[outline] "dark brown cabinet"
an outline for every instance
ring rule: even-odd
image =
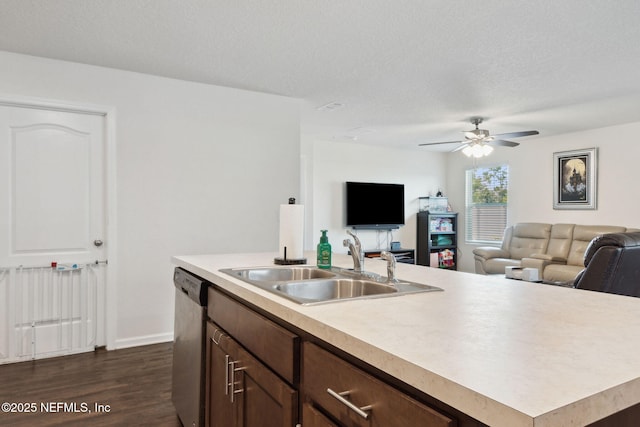
[[[229,366],[228,341],[231,339],[213,324],[210,321],[207,325],[206,356],[206,382],[205,425],[213,427],[235,426],[235,407],[229,396]]]
[[[294,386],[299,376],[297,363],[299,343],[298,336],[216,289],[210,288],[208,292],[207,356],[205,422],[209,427],[292,427],[298,423],[298,393]]]
[[[379,427],[402,426],[441,427],[452,427],[456,425],[455,420],[413,399],[396,389],[377,379],[346,361],[312,343],[306,342],[303,345],[303,361],[302,390],[308,405],[316,414],[307,409],[304,414],[311,413],[311,425],[328,426],[336,425],[344,427]],[[327,417],[317,420],[320,409],[333,419],[337,420],[340,424],[332,424]],[[303,417],[303,427],[308,420]]]
[[[294,384],[298,381],[299,337],[293,333],[225,294],[211,287],[208,292],[208,303],[207,312],[209,319],[218,325],[251,353],[256,356],[268,367],[283,378],[290,384]]]
[[[455,427],[456,421],[433,407],[426,405],[322,347],[309,341],[303,341],[298,333],[307,339],[312,338],[301,332],[293,333],[290,329],[217,289],[213,286],[208,292],[207,324],[205,425],[212,427],[293,427],[299,424],[304,427],[414,427]]]
[[[207,322],[207,372],[208,384],[206,422],[210,427],[291,427],[297,423],[297,411],[298,397],[297,392],[254,357],[216,324]]]

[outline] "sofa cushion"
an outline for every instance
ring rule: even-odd
[[[521,267],[521,261],[507,258],[492,258],[485,261],[484,264],[485,274],[505,274],[505,267],[510,266]]]
[[[547,283],[566,284],[572,284],[576,277],[585,267],[578,265],[550,264],[545,267],[543,273],[543,281]]]
[[[627,231],[626,227],[612,226],[575,225],[573,233],[573,238],[567,259],[567,264],[580,267],[581,270],[584,266],[584,256],[587,248],[592,239],[601,234],[614,233],[621,233]]]
[[[511,254],[511,258],[519,260],[535,253],[544,253],[546,252],[551,230],[551,224],[539,223],[519,223],[513,226],[513,234],[508,249]]]
[[[486,246],[488,247],[480,247],[473,250],[474,255],[481,257],[485,259],[498,258],[509,258],[510,254],[509,252],[500,248],[492,247]]]
[[[551,229],[549,243],[545,255],[547,255],[550,260],[558,261],[563,260],[566,262],[571,246],[575,224],[554,224]]]

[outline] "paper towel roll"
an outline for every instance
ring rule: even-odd
[[[303,251],[304,221],[304,205],[288,204],[280,205],[279,253],[279,256],[284,259],[285,257],[285,246],[286,248],[286,259],[300,259],[304,258]]]

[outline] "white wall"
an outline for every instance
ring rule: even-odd
[[[401,242],[402,247],[416,249],[416,214],[418,210],[418,197],[436,193],[439,188],[446,194],[446,154],[422,151],[365,146],[357,143],[329,141],[304,141],[303,152],[307,160],[306,174],[312,177],[308,190],[307,198],[313,200],[307,206],[307,233],[308,238],[306,244],[309,249],[314,249],[319,241],[320,229],[327,229],[333,253],[346,253],[347,249],[343,247],[342,241],[349,237],[346,233],[344,202],[344,182],[349,181],[405,184],[405,209],[406,225],[394,231],[392,240]],[[384,249],[388,248],[387,233],[370,230],[358,230],[357,234],[365,249]],[[372,200],[371,208],[375,209],[376,204],[385,202],[381,200]]]
[[[498,148],[488,157],[478,162],[479,167],[507,163],[510,169],[508,219],[509,224],[520,222],[570,223],[604,225],[616,225],[640,228],[640,190],[636,184],[638,171],[640,122],[549,137],[523,138],[517,148]],[[589,148],[598,147],[598,189],[596,210],[553,210],[553,152]],[[460,214],[460,223],[464,224],[464,212],[465,170],[473,167],[472,162],[459,152],[448,154],[447,173],[450,202]],[[464,271],[475,271],[472,251],[475,245],[466,245],[461,233],[459,268]]]
[[[392,235],[406,247],[415,248],[417,198],[442,189],[464,221],[464,171],[473,165],[464,155],[365,146],[355,143],[328,141],[305,141],[300,152],[298,100],[59,61],[0,52],[0,94],[43,98],[71,103],[91,103],[116,108],[117,174],[117,260],[117,310],[116,347],[170,339],[173,323],[173,295],[170,256],[180,254],[277,250],[278,207],[292,195],[307,206],[305,246],[314,250],[322,229],[328,229],[334,252],[346,253],[341,241],[346,237],[344,221],[344,181],[405,183],[406,225]],[[638,216],[640,198],[634,181],[640,149],[636,136],[640,133],[640,122],[547,138],[523,139],[518,149],[497,149],[482,165],[508,162],[511,171],[509,222],[532,221],[622,225],[640,227]],[[599,147],[598,209],[594,211],[557,211],[552,209],[553,151]],[[465,245],[461,234],[460,270],[473,271],[472,246]],[[388,244],[374,231],[358,231],[366,249]]]
[[[279,204],[285,203],[290,196],[299,197],[299,102],[293,99],[72,63],[0,52],[0,94],[43,98],[71,103],[87,103],[114,107],[116,111],[117,174],[117,260],[110,260],[117,272],[117,324],[115,331],[115,347],[172,339],[173,309],[174,293],[170,256],[183,254],[277,250]]]

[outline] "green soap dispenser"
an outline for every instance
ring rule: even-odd
[[[322,269],[331,269],[331,246],[329,242],[328,243],[327,230],[321,230],[322,234],[319,244],[317,246],[317,266]]]

